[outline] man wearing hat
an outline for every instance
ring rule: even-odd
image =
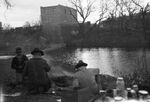
[[[87,87],[91,89],[91,91],[93,91],[94,92],[97,88],[97,84],[96,83],[94,74],[88,70],[86,69],[88,68],[86,68],[88,64],[83,62],[84,61],[80,60],[75,67],[77,71],[74,76],[78,81],[79,83],[79,87],[82,88],[86,88]]]
[[[24,74],[24,76],[27,80],[28,81],[27,86],[29,92],[34,94],[35,93],[39,93],[44,92],[48,90],[50,86],[49,79],[47,72],[51,71],[50,70],[50,68],[47,62],[42,57],[44,54],[44,52],[38,48],[35,48],[31,53],[33,56],[33,58],[32,58],[27,62],[25,68],[23,76]]]
[[[78,87],[80,91],[79,90],[79,94],[84,94],[82,95],[78,95],[82,97],[80,97],[81,102],[86,102],[92,97],[96,94],[97,94],[98,90],[97,84],[96,83],[94,74],[88,70],[86,69],[88,68],[86,68],[88,64],[83,62],[84,61],[80,60],[75,67],[77,71],[74,75],[74,80],[73,84],[75,84],[74,87]],[[84,90],[83,92],[81,91]]]
[[[88,65],[81,60],[79,60],[79,61],[75,66],[75,70],[78,71],[82,68],[79,68],[85,66],[86,67]]]
[[[19,85],[22,83],[22,76],[23,70],[25,66],[25,64],[28,59],[29,58],[25,57],[27,56],[22,53],[22,49],[19,47],[17,47],[16,50],[16,55],[12,60],[11,64],[11,68],[15,70],[16,72],[16,84]]]

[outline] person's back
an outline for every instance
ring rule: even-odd
[[[74,75],[74,78],[77,79],[78,82],[75,82],[80,84],[76,86],[79,86],[79,88],[88,88],[94,93],[98,92],[97,91],[97,87],[98,89],[97,84],[95,80],[95,75],[91,72],[88,70],[87,71],[87,67],[86,69],[87,65],[88,64],[84,63],[81,59],[75,67],[77,71]]]
[[[50,86],[49,79],[47,72],[51,71],[50,70],[50,68],[48,64],[41,56],[45,55],[43,54],[45,53],[41,50],[37,48],[35,48],[31,53],[33,56],[34,57],[30,59],[26,64],[24,72],[24,77],[25,77],[27,81],[27,85],[28,89],[29,92],[34,91],[33,93],[37,93],[47,91]]]
[[[22,73],[25,65],[25,62],[28,60],[26,56],[25,55],[21,55],[19,56],[17,55],[13,58],[11,66],[13,70],[14,69],[15,69],[17,73]]]
[[[79,85],[80,88],[84,88],[89,87],[91,89],[93,90],[91,91],[95,91],[97,88],[97,86],[93,73],[88,71],[87,69],[83,69],[85,70],[81,70],[75,73],[75,78],[77,78],[79,82],[80,87]]]
[[[27,62],[27,68],[28,72],[26,72],[28,75],[30,81],[34,83],[41,84],[42,84],[46,83],[48,79],[46,78],[48,78],[47,73],[50,69],[47,63],[44,59],[40,58],[31,58],[33,59],[29,59],[31,60]]]
[[[94,74],[88,70],[86,68],[87,64],[82,61],[79,61],[79,62],[75,67],[77,71],[74,75],[74,79],[73,86],[74,87],[76,88],[77,86],[78,92],[77,90],[78,94],[78,102],[86,102],[88,101],[95,96],[98,92],[98,88],[96,83]]]

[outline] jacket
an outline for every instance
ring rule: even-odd
[[[45,62],[47,61],[41,58],[31,58],[26,64],[23,75],[25,77],[27,77],[28,83],[28,84],[33,85],[39,86],[48,85],[49,83],[49,78],[47,72],[51,71],[50,70],[50,68],[47,62]]]
[[[28,58],[24,55],[20,55],[22,56],[15,56],[12,60],[11,64],[11,68],[16,70],[16,73],[22,73],[24,69],[25,65],[25,64],[28,60]]]

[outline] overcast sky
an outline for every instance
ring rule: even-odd
[[[63,5],[69,6],[68,0],[10,0],[13,6],[13,7],[7,10],[6,11],[6,7],[3,6],[5,5],[1,5],[0,10],[0,21],[4,24],[9,24],[13,27],[16,27],[23,26],[27,21],[33,23],[31,22],[35,22],[38,21],[40,18],[40,6],[51,6],[60,4]],[[94,13],[93,16],[89,18],[89,20],[94,21],[96,19],[97,19]],[[150,2],[150,0],[144,0],[145,2],[148,1]]]

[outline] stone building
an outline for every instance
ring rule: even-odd
[[[67,25],[73,25],[77,23],[76,21],[77,17],[77,11],[75,9],[68,7],[60,5],[56,5],[58,6],[51,6],[45,7],[41,7],[41,22],[43,31],[47,38],[48,37],[50,38],[48,39],[52,42],[58,43],[63,42],[63,37],[61,33],[62,26]]]

